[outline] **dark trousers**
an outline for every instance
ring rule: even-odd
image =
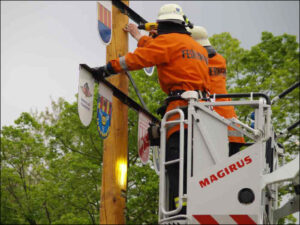
[[[243,143],[241,143],[229,142],[229,157],[239,152],[241,147],[243,146]]]
[[[166,168],[167,175],[169,182],[169,210],[174,210],[176,207],[175,202],[175,198],[179,196],[179,163],[180,162],[169,165],[167,165]],[[179,132],[176,132],[171,135],[167,141],[166,148],[166,161],[170,161],[172,160],[179,159],[179,145],[180,137]],[[187,178],[186,174],[187,170],[187,130],[185,130],[184,135],[184,177],[183,192],[186,193],[187,185]],[[183,207],[183,208],[179,214],[186,214],[186,207]]]

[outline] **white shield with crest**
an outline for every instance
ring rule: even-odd
[[[94,79],[90,73],[87,70],[80,66],[78,92],[78,112],[80,120],[84,126],[88,126],[90,123],[92,119],[93,111],[93,106],[94,86]]]

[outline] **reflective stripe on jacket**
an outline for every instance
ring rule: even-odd
[[[217,53],[216,54],[216,55],[210,58],[209,59],[209,72],[211,84],[211,94],[226,94],[228,93],[226,87],[226,61],[223,56]],[[229,119],[233,118],[237,118],[235,111],[233,106],[215,106],[214,109],[217,113],[225,118]],[[228,126],[228,134],[229,142],[245,143],[243,136],[239,131],[237,131],[231,127]],[[218,98],[220,99],[216,99],[216,101],[231,101],[231,99],[229,98]]]

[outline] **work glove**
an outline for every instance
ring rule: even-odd
[[[91,68],[92,75],[94,79],[98,82],[110,76],[110,73],[107,71],[106,66],[103,66],[99,67]]]
[[[112,75],[117,74],[114,70],[110,62],[104,66],[100,67],[96,67],[91,69],[92,75],[95,80],[99,82],[100,81]]]

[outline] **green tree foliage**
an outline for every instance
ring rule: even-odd
[[[126,219],[128,224],[153,224],[157,223],[158,219],[158,177],[156,174],[150,160],[150,166],[143,166],[139,158],[137,145],[138,141],[137,139],[138,123],[138,115],[135,111],[131,110],[129,112],[129,162],[128,179],[127,202]],[[133,78],[140,92],[145,103],[149,109],[149,111],[158,117],[156,114],[156,110],[162,103],[162,101],[166,96],[161,90],[158,83],[157,74],[156,72],[149,78],[142,70],[132,73]],[[136,102],[140,102],[132,86],[129,87],[129,94]]]
[[[40,207],[42,204],[41,199],[35,197],[39,195],[41,179],[38,169],[42,166],[44,157],[46,152],[42,137],[39,132],[41,127],[35,119],[27,113],[22,113],[19,119],[15,121],[16,127],[9,126],[2,130],[1,147],[1,157],[3,161],[1,163],[1,183],[2,187],[1,194],[1,221],[3,216],[5,220],[10,223],[23,223],[36,224],[39,219],[43,209]]]
[[[4,126],[1,131],[1,224],[98,224],[101,186],[102,158],[102,141],[99,137],[95,120],[96,116],[96,98],[94,102],[93,122],[86,128],[79,121],[76,102],[69,103],[62,99],[52,102],[51,109],[47,109],[42,113],[34,115],[27,113],[22,113],[13,126]],[[227,79],[228,91],[232,93],[261,92],[268,94],[271,99],[299,80],[299,46],[294,36],[287,34],[276,36],[268,32],[263,32],[261,42],[248,50],[240,47],[240,42],[228,33],[217,34],[210,38],[211,44],[227,59]],[[153,164],[143,165],[138,156],[137,144],[138,116],[135,111],[129,109],[129,153],[128,186],[126,196],[126,219],[128,224],[152,224],[157,223],[158,203],[158,177],[153,169]],[[299,119],[299,89],[296,89],[285,98],[272,105],[272,121],[277,132],[282,130]],[[156,111],[166,96],[160,89],[156,71],[150,78],[142,71],[131,72],[134,79],[150,112],[157,116]],[[285,145],[287,161],[291,159],[299,149],[296,143],[299,139],[299,128],[278,140]],[[252,109],[241,107],[236,107],[237,113],[240,119],[247,122],[247,118]],[[295,218],[290,216],[285,219],[280,220],[280,223],[295,223]],[[129,93],[132,98],[139,102],[133,88],[130,86]],[[292,186],[280,191],[282,195],[292,192]]]
[[[45,182],[45,186],[51,188],[52,192],[49,204],[50,212],[54,218],[52,224],[58,224],[66,223],[73,224],[98,224],[99,220],[99,212],[101,179],[102,157],[102,142],[99,138],[97,131],[96,124],[92,123],[87,129],[80,123],[77,111],[77,102],[70,104],[61,99],[57,103],[53,103],[53,113],[45,113],[41,115],[41,118],[47,140],[50,157],[48,170],[44,171]]]
[[[17,126],[2,127],[1,146],[2,168],[1,182],[3,186],[1,200],[1,222],[5,224],[22,224],[26,223],[33,224],[99,224],[99,206],[100,200],[102,149],[98,135],[96,125],[92,125],[87,129],[82,126],[77,115],[77,103],[70,104],[61,99],[57,103],[53,102],[53,112],[46,111],[36,118],[24,112],[16,122]]]

